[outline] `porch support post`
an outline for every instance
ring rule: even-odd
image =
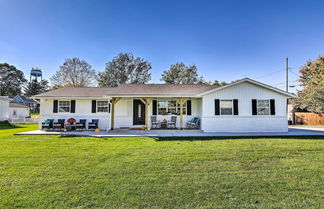
[[[149,104],[151,103],[152,99],[153,98],[140,98],[140,99],[145,105],[145,129],[147,130],[149,129],[148,124],[148,118]]]
[[[112,98],[111,101],[112,106],[111,111],[111,130],[115,129],[114,128],[115,110],[115,104],[121,99],[119,98]]]
[[[177,100],[177,101],[180,106],[180,128],[182,131],[183,127],[183,105],[186,101],[187,103],[188,98],[181,98]]]

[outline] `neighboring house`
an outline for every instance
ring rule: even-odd
[[[9,119],[9,105],[10,99],[6,96],[0,96],[0,121],[4,121]]]
[[[87,119],[88,123],[91,119],[99,119],[99,128],[103,130],[126,127],[133,128],[138,128],[145,125],[149,128],[152,126],[150,120],[152,115],[156,115],[157,119],[161,121],[165,119],[169,121],[172,115],[177,115],[177,128],[185,127],[187,121],[195,117],[200,118],[200,130],[207,132],[287,132],[288,130],[286,107],[288,98],[294,98],[295,95],[248,78],[233,82],[224,86],[219,87],[208,85],[179,85],[157,84],[135,84],[123,85],[113,88],[91,88],[71,87],[59,89],[34,96],[35,99],[40,99],[40,122],[49,119],[67,119],[72,117],[76,119]],[[182,109],[183,114],[180,114],[181,104],[183,104]]]
[[[31,98],[23,95],[18,95],[14,97],[11,102],[14,103],[20,104],[26,106],[28,106],[31,113],[39,113],[39,106],[38,102]]]
[[[15,119],[22,119],[28,116],[29,116],[29,108],[30,107],[19,104],[10,102],[9,107],[9,116],[10,120]]]

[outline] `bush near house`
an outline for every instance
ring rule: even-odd
[[[182,138],[163,139],[139,137],[135,138],[101,138],[44,136],[13,136],[13,133],[36,129],[37,125],[21,125],[20,128],[0,130],[0,208],[321,208],[323,203],[322,199],[323,195],[324,137],[275,138],[235,139],[227,138],[202,140]]]

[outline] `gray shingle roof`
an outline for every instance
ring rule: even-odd
[[[92,97],[115,96],[134,96],[138,95],[155,96],[194,96],[197,94],[216,88],[216,86],[210,85],[186,85],[164,84],[126,84],[118,87],[112,88],[83,87],[70,87],[62,88],[44,93],[34,96],[35,98],[48,97]]]
[[[24,95],[20,95],[20,96],[24,101],[29,102],[34,102],[34,100]]]
[[[110,92],[109,93],[109,94],[118,96],[129,95],[138,95],[159,96],[163,96],[167,95],[174,96],[194,96],[197,94],[216,88],[216,86],[208,85],[187,85],[165,84],[146,84],[142,85],[130,84],[125,84],[127,85],[122,85],[114,89],[114,91]]]
[[[16,108],[28,108],[28,106],[23,105],[16,103],[10,102],[9,105],[9,107]]]

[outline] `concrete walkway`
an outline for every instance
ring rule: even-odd
[[[76,136],[103,137],[141,137],[139,136],[148,137],[191,137],[189,136],[198,137],[205,137],[232,136],[236,137],[241,136],[323,136],[324,139],[324,127],[313,127],[313,130],[311,127],[303,128],[299,126],[290,127],[288,132],[249,132],[235,133],[225,132],[221,133],[217,132],[203,132],[199,130],[152,130],[148,131],[138,130],[116,130],[109,132],[104,131],[97,133],[93,131],[68,132],[53,132],[51,131],[49,132],[38,130],[18,133],[14,135],[53,135]]]
[[[294,129],[307,130],[320,131],[324,131],[324,124],[323,126],[319,126],[318,124],[318,126],[312,125],[292,125],[290,126],[289,127],[289,128]]]

